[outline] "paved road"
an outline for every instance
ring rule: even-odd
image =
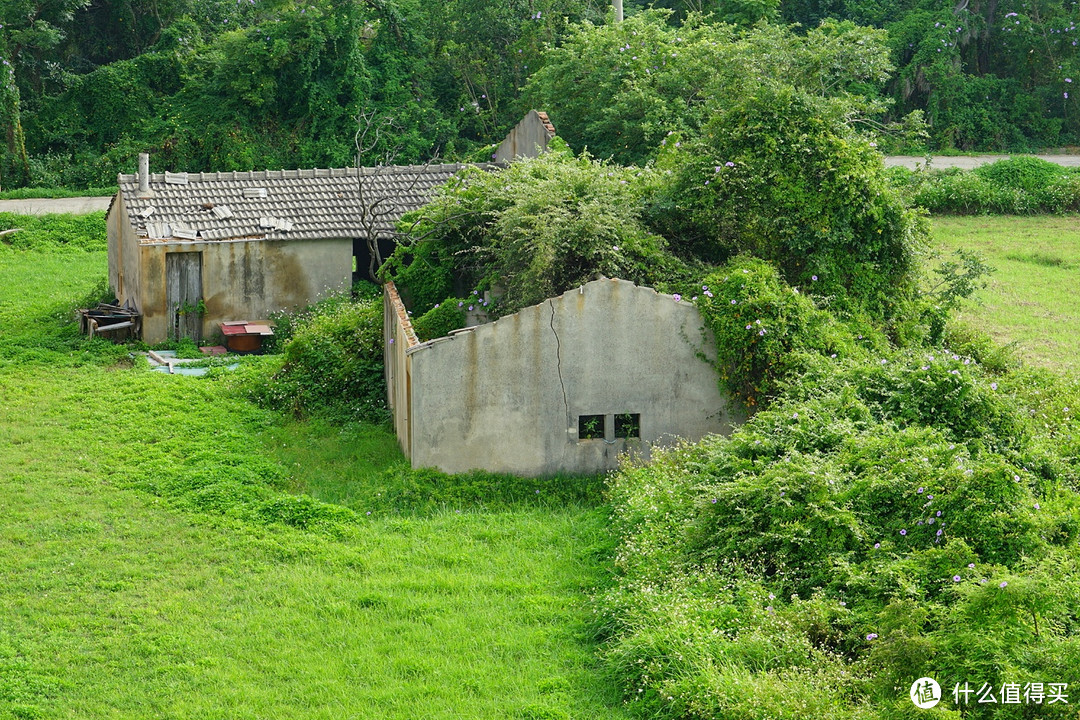
[[[930,165],[931,169],[957,168],[970,169],[999,160],[1012,157],[1008,155],[980,155],[978,156],[933,156]],[[906,156],[886,156],[885,161],[886,166],[903,166],[914,170],[917,165],[924,165],[926,157]],[[1055,155],[1040,155],[1036,157],[1067,167],[1080,167],[1080,155]]]
[[[66,213],[83,214],[96,211],[107,210],[113,197],[93,197],[46,199],[0,200],[0,212],[9,212],[18,214],[37,215],[53,213]],[[978,156],[933,156],[930,167],[933,169],[954,168],[972,169],[981,165],[1010,157],[1009,155],[980,155]],[[886,156],[885,161],[886,166],[902,166],[913,169],[924,164],[927,158],[920,156]],[[1062,155],[1037,155],[1044,160],[1068,167],[1080,167],[1080,155]]]
[[[46,199],[0,200],[0,212],[6,212],[27,215],[41,215],[53,213],[63,213],[84,214],[97,211],[107,210],[112,197],[89,197]]]

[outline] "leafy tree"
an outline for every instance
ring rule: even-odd
[[[763,86],[746,99],[719,112],[711,119],[702,136],[669,143],[657,166],[671,172],[671,183],[659,186],[650,200],[653,227],[672,240],[674,249],[716,261],[745,252],[767,260],[780,269],[787,282],[854,307],[864,307],[880,317],[890,317],[914,288],[917,250],[926,239],[927,229],[888,183],[879,154],[868,141],[860,139],[833,107],[790,88]]]
[[[647,10],[617,25],[596,26],[586,23],[573,30],[562,46],[548,50],[543,68],[530,77],[525,96],[536,106],[546,106],[560,134],[575,148],[588,147],[593,154],[625,163],[642,163],[651,158],[668,132],[698,132],[714,112],[749,94],[765,80],[780,78],[812,95],[831,98],[843,105],[851,119],[870,117],[885,110],[877,99],[878,89],[892,68],[882,33],[850,23],[827,23],[801,36],[785,27],[763,25],[741,32],[729,25],[708,23],[701,15],[692,15],[678,28],[668,24],[669,12]]]

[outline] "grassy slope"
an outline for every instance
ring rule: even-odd
[[[0,454],[0,698],[0,717],[237,717],[358,718],[619,717],[618,700],[593,668],[593,647],[588,639],[585,592],[600,579],[602,549],[607,541],[602,510],[539,500],[488,513],[468,502],[413,516],[385,509],[334,531],[304,530],[234,511],[245,499],[201,489],[181,495],[178,485],[233,477],[242,470],[265,479],[264,495],[319,480],[328,496],[345,494],[333,475],[351,464],[341,458],[372,456],[372,465],[398,466],[392,437],[369,428],[327,439],[332,429],[288,423],[233,396],[223,379],[172,378],[116,365],[106,352],[64,335],[69,301],[90,291],[104,271],[105,253],[6,253],[0,252]]]
[[[997,271],[990,277],[988,287],[976,294],[977,303],[968,303],[960,314],[960,318],[987,332],[1001,343],[1015,342],[1022,360],[1034,365],[1059,370],[1079,370],[1080,362],[1076,350],[1080,345],[1080,295],[1062,289],[1080,287],[1080,216],[972,216],[968,217],[934,217],[933,222],[935,238],[942,249],[948,252],[960,248],[979,251]]]

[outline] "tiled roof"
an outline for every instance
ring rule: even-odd
[[[340,238],[364,238],[372,222],[364,220],[357,182],[362,182],[364,204],[375,209],[368,213],[379,235],[389,235],[403,213],[420,207],[431,198],[435,190],[465,166],[461,164],[301,170],[198,173],[151,173],[149,185],[152,195],[140,198],[137,175],[119,175],[118,184],[137,234],[150,240],[171,238],[217,240],[255,237],[273,240]],[[496,165],[479,165],[484,169],[494,169]]]

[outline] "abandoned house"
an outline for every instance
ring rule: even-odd
[[[436,467],[448,473],[479,469],[540,477],[561,472],[592,473],[613,469],[625,451],[647,459],[654,447],[728,431],[744,417],[721,393],[711,359],[716,350],[694,305],[620,279],[599,279],[509,316],[421,344],[393,283],[384,284],[384,332],[388,394],[399,444],[414,467]]]
[[[240,172],[150,173],[148,156],[141,155],[138,174],[118,176],[119,189],[107,212],[109,283],[120,304],[141,314],[142,339],[149,344],[183,336],[198,340],[214,336],[224,321],[266,321],[273,312],[302,308],[367,276],[370,258],[368,238],[374,236],[384,258],[391,248],[395,225],[403,214],[423,206],[441,185],[464,166],[457,164]],[[555,132],[545,114],[531,111],[503,142],[493,159],[503,162],[542,151]]]

